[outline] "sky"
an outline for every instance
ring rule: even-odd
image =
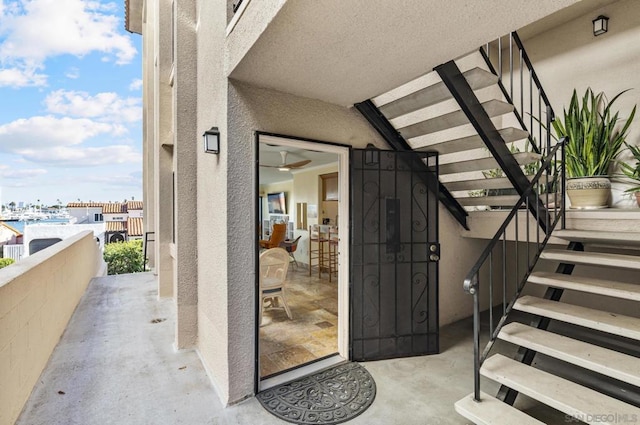
[[[0,0],[0,204],[5,205],[11,202],[50,205],[81,201],[107,202],[131,199],[142,200],[142,123],[141,36],[128,33],[124,27],[124,0]]]

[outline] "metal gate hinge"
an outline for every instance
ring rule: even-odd
[[[428,260],[431,262],[438,262],[440,259],[440,244],[436,242],[434,244],[433,242],[428,244],[429,245],[429,249]]]

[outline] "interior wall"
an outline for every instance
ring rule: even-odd
[[[295,237],[302,236],[298,243],[298,246],[295,255],[296,259],[299,263],[308,264],[309,248],[309,226],[320,223],[321,203],[321,188],[320,175],[338,171],[338,165],[330,165],[319,167],[306,171],[297,172],[294,176],[294,193],[296,193],[296,202],[307,202],[307,229],[295,229]],[[309,206],[315,206],[316,211],[315,217],[309,215]]]
[[[622,117],[628,116],[634,104],[640,103],[640,45],[640,23],[638,19],[640,15],[640,2],[633,0],[620,0],[523,41],[524,45],[557,116],[562,118],[563,108],[568,106],[574,87],[580,97],[589,86],[596,92],[604,91],[609,99],[623,90],[632,89],[617,100],[614,105]],[[621,184],[614,184],[612,205],[616,207],[628,207],[635,206],[635,201],[623,195],[623,190],[628,186]],[[609,32],[596,37],[592,31],[592,20],[601,14],[609,17]],[[640,112],[631,127],[627,142],[640,146]]]

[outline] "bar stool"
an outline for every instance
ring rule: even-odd
[[[334,227],[330,227],[328,234],[328,262],[329,282],[331,282],[332,276],[335,272],[337,278],[338,266],[338,240],[339,242],[338,233],[338,229]]]
[[[318,267],[318,275],[320,279],[323,267],[328,267],[325,264],[325,254],[324,245],[328,240],[321,232],[320,227],[318,224],[309,226],[309,277],[312,273],[312,267]],[[314,259],[316,264],[313,264]],[[315,242],[315,248],[313,245]]]

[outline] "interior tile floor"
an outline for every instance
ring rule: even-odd
[[[322,280],[316,272],[310,277],[306,267],[301,264],[297,267],[292,264],[289,268],[285,290],[285,298],[294,318],[289,320],[283,308],[264,308],[263,319],[260,329],[260,373],[263,378],[321,358],[337,352],[338,322],[338,286],[335,278],[329,283],[327,273],[322,273]],[[269,306],[271,302],[267,300],[264,305]]]

